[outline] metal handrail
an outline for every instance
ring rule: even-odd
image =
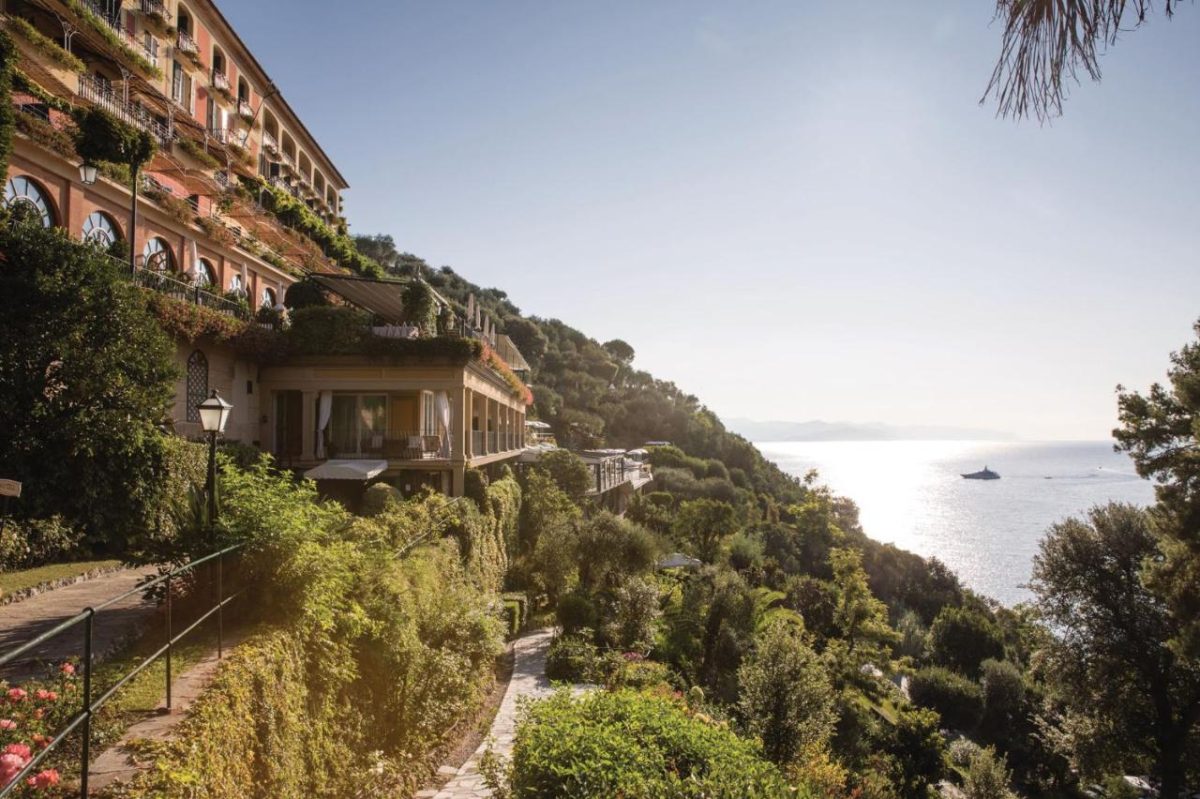
[[[218,618],[218,658],[223,657],[223,608],[244,592],[240,591],[224,597],[223,568],[225,556],[247,546],[243,541],[189,562],[96,606],[86,608],[78,614],[0,657],[0,667],[13,661],[17,658],[82,623],[84,627],[83,655],[83,704],[64,726],[55,732],[48,745],[42,749],[5,785],[0,786],[0,799],[9,795],[44,762],[63,740],[78,727],[83,726],[81,754],[80,796],[85,799],[88,794],[90,755],[91,721],[96,712],[130,681],[164,655],[166,659],[166,705],[169,711],[172,705],[172,652],[174,645],[215,614]],[[167,642],[124,675],[97,699],[92,698],[94,619],[98,612],[135,594],[144,592],[161,584],[166,586],[165,602],[167,622]],[[217,602],[179,634],[173,634],[171,580],[213,560],[217,562]]]

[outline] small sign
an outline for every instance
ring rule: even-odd
[[[0,479],[0,496],[10,497],[21,497],[22,483],[11,479]]]

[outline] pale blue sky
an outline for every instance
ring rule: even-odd
[[[349,180],[348,215],[355,232],[386,232],[434,265],[448,264],[477,283],[502,287],[525,312],[561,318],[600,340],[623,337],[638,350],[637,365],[678,383],[724,416],[976,426],[1010,431],[1025,438],[1104,438],[1115,421],[1114,384],[1143,386],[1165,373],[1168,352],[1188,340],[1200,309],[1200,12],[1190,6],[1125,38],[1104,60],[1105,80],[1074,89],[1065,117],[1048,126],[999,120],[978,104],[1001,39],[988,0],[920,0],[867,3],[523,0],[317,3],[310,0],[225,1],[222,8]]]

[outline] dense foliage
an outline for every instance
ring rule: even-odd
[[[225,462],[221,475],[221,540],[250,542],[242,576],[252,593],[246,602],[270,625],[268,630],[239,648],[171,742],[155,752],[158,769],[140,775],[121,796],[291,797],[411,794],[430,773],[432,752],[483,697],[502,635],[493,585],[504,566],[494,558],[504,531],[515,523],[520,494],[511,478],[494,482],[496,502],[486,511],[434,495],[408,502],[388,501],[371,517],[353,517],[336,505],[319,503],[313,485],[273,471],[266,459],[244,470]]]
[[[47,230],[36,224],[21,223],[0,227],[0,379],[6,398],[0,405],[0,458],[8,477],[24,482],[24,494],[15,509],[21,516],[46,518],[56,514],[83,528],[98,547],[121,553],[152,524],[161,500],[166,444],[157,424],[168,414],[176,373],[171,342],[148,313],[143,292],[130,283],[111,260],[70,240],[62,230]]]
[[[16,51],[11,39],[4,31],[0,31],[0,174],[6,174],[11,152],[15,113],[11,99]]]
[[[626,691],[592,693],[575,699],[567,691],[529,707],[515,739],[511,772],[497,780],[500,795],[518,799],[557,799],[568,796],[580,799],[607,799],[618,796],[643,799],[760,799],[797,796],[773,765],[761,758],[758,747],[666,695]]]

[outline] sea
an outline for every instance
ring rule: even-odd
[[[954,570],[969,588],[1009,606],[1032,598],[1027,586],[1038,545],[1052,523],[1084,515],[1089,508],[1112,501],[1149,505],[1153,500],[1153,484],[1139,477],[1127,455],[1115,452],[1110,442],[892,441],[825,441],[817,442],[756,442],[761,451],[788,473],[801,477],[815,468],[819,482],[858,504],[862,526],[868,536],[925,556],[935,556]],[[986,467],[1002,475],[998,480],[966,480],[960,476]]]

